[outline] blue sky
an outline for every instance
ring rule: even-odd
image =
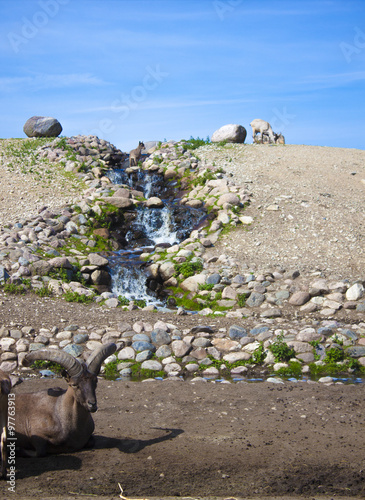
[[[365,149],[365,141],[365,0],[283,0],[255,2],[244,0],[0,0],[0,117],[0,137],[24,137],[23,124],[32,115],[54,116],[62,123],[63,135],[94,134],[106,139],[126,151],[136,146],[139,141],[211,136],[216,129],[228,123],[242,124],[248,131],[247,142],[252,142],[250,123],[255,117],[270,121],[275,132],[283,132],[288,143]]]

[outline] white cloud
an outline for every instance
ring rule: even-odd
[[[175,100],[167,101],[169,100],[157,101],[148,101],[137,103],[133,106],[131,106],[131,109],[146,110],[169,109],[196,107],[204,106],[225,105],[245,103],[257,102],[257,99],[228,99],[196,100],[183,99],[173,101]],[[97,106],[90,108],[75,110],[75,114],[81,114],[101,112],[113,112],[118,113],[118,111],[123,111],[128,104],[122,105],[120,106],[114,106],[110,105],[104,106]]]
[[[306,78],[298,83],[307,85],[310,84],[318,86],[321,88],[332,88],[341,86],[355,82],[365,80],[365,71],[356,71],[356,72],[328,74],[311,75]]]
[[[26,87],[27,89],[36,90],[71,87],[83,85],[96,86],[106,85],[108,83],[89,73],[81,73],[79,74],[75,73],[73,74],[39,74],[27,76],[9,77],[0,77],[0,91],[4,92],[9,91],[19,91],[19,89]]]

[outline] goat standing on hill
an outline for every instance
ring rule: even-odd
[[[7,461],[7,436],[8,414],[8,395],[11,389],[11,382],[9,376],[0,369],[0,415],[1,437],[1,463],[0,478],[6,479]]]
[[[252,128],[253,134],[253,140],[254,142],[258,142],[257,137],[256,139],[257,133],[260,133],[261,142],[263,143],[264,141],[264,135],[265,135],[269,136],[269,140],[273,143],[275,143],[275,138],[271,125],[267,122],[263,120],[259,119],[255,119],[249,124]]]
[[[137,148],[130,151],[129,158],[129,166],[137,166],[138,164],[139,158],[140,160],[142,150],[146,147],[145,146],[143,142],[139,141],[139,144]]]
[[[94,422],[90,413],[97,410],[96,394],[97,378],[103,361],[115,351],[117,346],[113,343],[102,346],[93,352],[85,363],[78,360],[66,352],[50,349],[34,351],[26,355],[22,364],[29,367],[35,360],[46,360],[58,363],[66,370],[62,373],[69,386],[67,390],[59,388],[52,388],[34,393],[16,394],[16,422],[15,427],[18,449],[26,456],[43,456],[49,453],[53,454],[76,451],[84,447],[89,441],[94,430]]]

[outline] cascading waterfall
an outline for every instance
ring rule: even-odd
[[[129,300],[146,300],[146,303],[159,303],[155,297],[153,297],[152,292],[149,292],[146,285],[146,279],[141,268],[141,262],[138,258],[140,254],[136,255],[133,251],[118,253],[114,256],[110,258],[110,273],[112,280],[112,289],[118,296],[122,296]]]
[[[178,242],[177,230],[172,219],[171,209],[167,206],[160,208],[153,208],[147,209],[141,206],[137,211],[138,215],[133,225],[142,229],[146,237],[150,242],[150,244],[154,246],[162,243],[166,243],[172,245]],[[127,243],[131,242],[132,234],[132,230],[126,234]]]
[[[136,170],[132,172],[127,173],[125,169],[113,169],[108,172],[107,176],[113,184],[124,184],[132,188],[143,191],[143,194],[146,199],[152,196],[153,191],[156,185],[161,185],[161,177],[157,174],[152,174],[141,169]]]
[[[109,268],[112,281],[112,292],[129,300],[143,300],[148,304],[163,305],[153,291],[148,288],[145,271],[146,263],[140,260],[139,256],[145,247],[149,247],[149,251],[157,245],[166,244],[167,246],[175,244],[185,239],[206,214],[190,207],[182,207],[172,200],[164,199],[164,208],[148,208],[142,205],[135,210],[137,214],[125,236],[129,247],[113,253],[109,260]],[[123,184],[142,192],[146,200],[152,196],[165,197],[168,189],[163,181],[163,176],[140,169],[127,172],[123,169],[116,169],[108,172],[109,179],[115,184]]]

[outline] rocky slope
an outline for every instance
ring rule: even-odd
[[[189,319],[157,321],[151,306],[141,311],[138,322],[133,315],[138,306],[132,302],[127,306],[110,289],[105,250],[120,248],[124,238],[103,227],[98,228],[98,221],[107,219],[109,227],[134,217],[138,206],[152,204],[161,207],[162,200],[143,199],[141,192],[123,184],[112,187],[104,172],[113,164],[124,159],[125,155],[111,145],[94,137],[80,137],[49,142],[3,141],[1,162],[2,180],[3,227],[0,232],[0,281],[6,282],[0,310],[2,316],[1,369],[16,370],[25,352],[50,344],[57,345],[75,355],[85,355],[102,342],[117,341],[119,354],[112,359],[123,374],[130,374],[137,361],[146,370],[163,371],[173,377],[185,372],[215,375],[229,369],[232,376],[246,374],[247,366],[263,348],[265,362],[274,367],[277,360],[270,346],[285,343],[294,349],[292,354],[302,373],[310,372],[312,363],[319,367],[328,354],[339,350],[338,360],[348,364],[353,359],[365,365],[365,345],[362,212],[364,189],[364,152],[300,146],[229,145],[203,146],[192,153],[182,144],[163,144],[144,161],[143,168],[161,176],[167,185],[178,186],[181,192],[180,206],[203,210],[209,215],[205,224],[180,243],[168,248],[158,247],[140,257],[149,260],[148,279],[182,314],[192,307],[202,315],[213,315],[210,328],[194,330]],[[83,306],[104,311],[91,327],[68,316],[67,325],[36,319],[28,298],[22,298],[29,320],[16,320],[18,313],[9,307],[11,283],[14,291],[32,290],[42,296],[89,298],[100,305]],[[115,312],[113,324],[105,324],[105,310]],[[43,299],[41,308],[53,307],[53,300]],[[131,315],[127,323],[123,322],[121,308]],[[150,359],[155,352],[160,361]],[[289,368],[287,364],[276,369]]]

